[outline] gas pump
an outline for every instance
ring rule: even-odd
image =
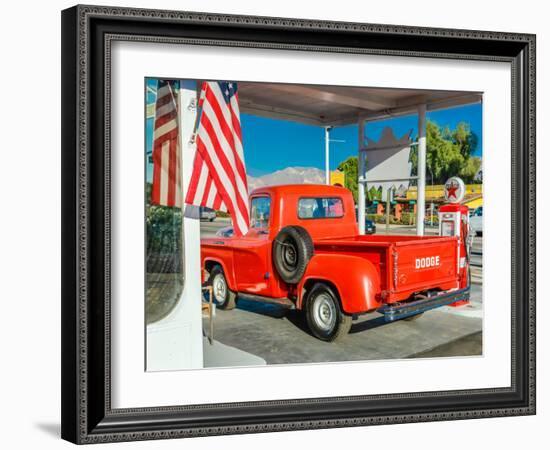
[[[469,212],[468,207],[460,203],[464,197],[465,193],[465,186],[463,181],[457,177],[450,177],[445,184],[445,198],[448,203],[439,207],[439,234],[442,236],[457,236],[458,253],[457,268],[460,283],[458,288],[464,288],[470,285],[470,279],[469,258],[470,254],[471,238],[469,230]],[[451,306],[458,306],[469,302],[466,301],[453,303]]]

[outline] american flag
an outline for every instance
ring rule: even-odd
[[[182,207],[181,157],[178,134],[179,132],[177,99],[175,91],[178,81],[158,80],[154,128],[153,153],[152,152],[154,166],[151,199],[151,203],[165,206]]]
[[[208,207],[217,210],[228,211],[231,215],[235,235],[244,235],[249,229],[249,213],[247,181],[243,151],[237,90],[237,84],[230,82],[203,82],[198,106],[202,108],[196,136],[196,143],[197,147],[192,174],[186,196],[185,202],[192,205]]]

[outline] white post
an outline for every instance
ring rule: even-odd
[[[327,126],[325,128],[325,183],[330,186],[330,177],[329,156],[330,134],[330,131],[331,127]]]
[[[192,215],[186,210],[182,210],[182,237],[184,268],[183,279],[184,285],[181,296],[173,310],[164,318],[159,321],[147,326],[147,346],[146,367],[148,371],[173,370],[203,368],[203,348],[201,303],[202,299],[201,284],[200,249],[200,224],[197,207],[190,207],[197,210]],[[190,142],[196,120],[196,90],[192,87],[185,87],[182,82],[178,100],[179,106],[181,163],[183,184],[182,195],[184,199],[188,183],[191,177],[196,145]]]
[[[417,210],[416,214],[417,230],[417,236],[424,236],[425,200],[426,172],[426,104],[418,105],[418,154],[417,173],[418,177],[417,188]]]
[[[365,121],[361,118],[358,125],[358,144],[359,148],[358,153],[358,223],[359,234],[364,235],[365,233],[365,210],[366,206],[365,185],[364,181],[366,176],[365,151],[363,150],[364,142],[364,129]]]

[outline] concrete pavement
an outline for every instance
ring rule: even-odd
[[[426,352],[480,332],[483,319],[476,317],[470,317],[439,309],[426,312],[423,316],[413,322],[401,321],[386,323],[381,315],[376,313],[367,315],[354,322],[349,335],[340,341],[329,343],[318,340],[309,333],[302,315],[296,311],[287,311],[277,306],[244,300],[240,300],[236,309],[229,311],[216,311],[214,338],[219,342],[248,352],[266,360],[267,364],[277,364],[375,360],[420,357]],[[445,356],[465,355],[460,348],[453,348]]]

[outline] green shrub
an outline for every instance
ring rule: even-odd
[[[385,216],[377,214],[366,214],[366,219],[370,220],[376,223],[380,223],[381,218],[384,218]]]
[[[411,212],[403,212],[401,215],[401,221],[402,223],[407,225],[411,224],[411,225],[415,223],[416,219],[416,217],[415,213]]]
[[[401,221],[394,216],[392,215],[390,215],[390,224],[401,224]]]
[[[146,210],[146,217],[147,271],[151,273],[177,273],[182,271],[181,238],[182,216],[180,209],[153,205],[147,205]]]

